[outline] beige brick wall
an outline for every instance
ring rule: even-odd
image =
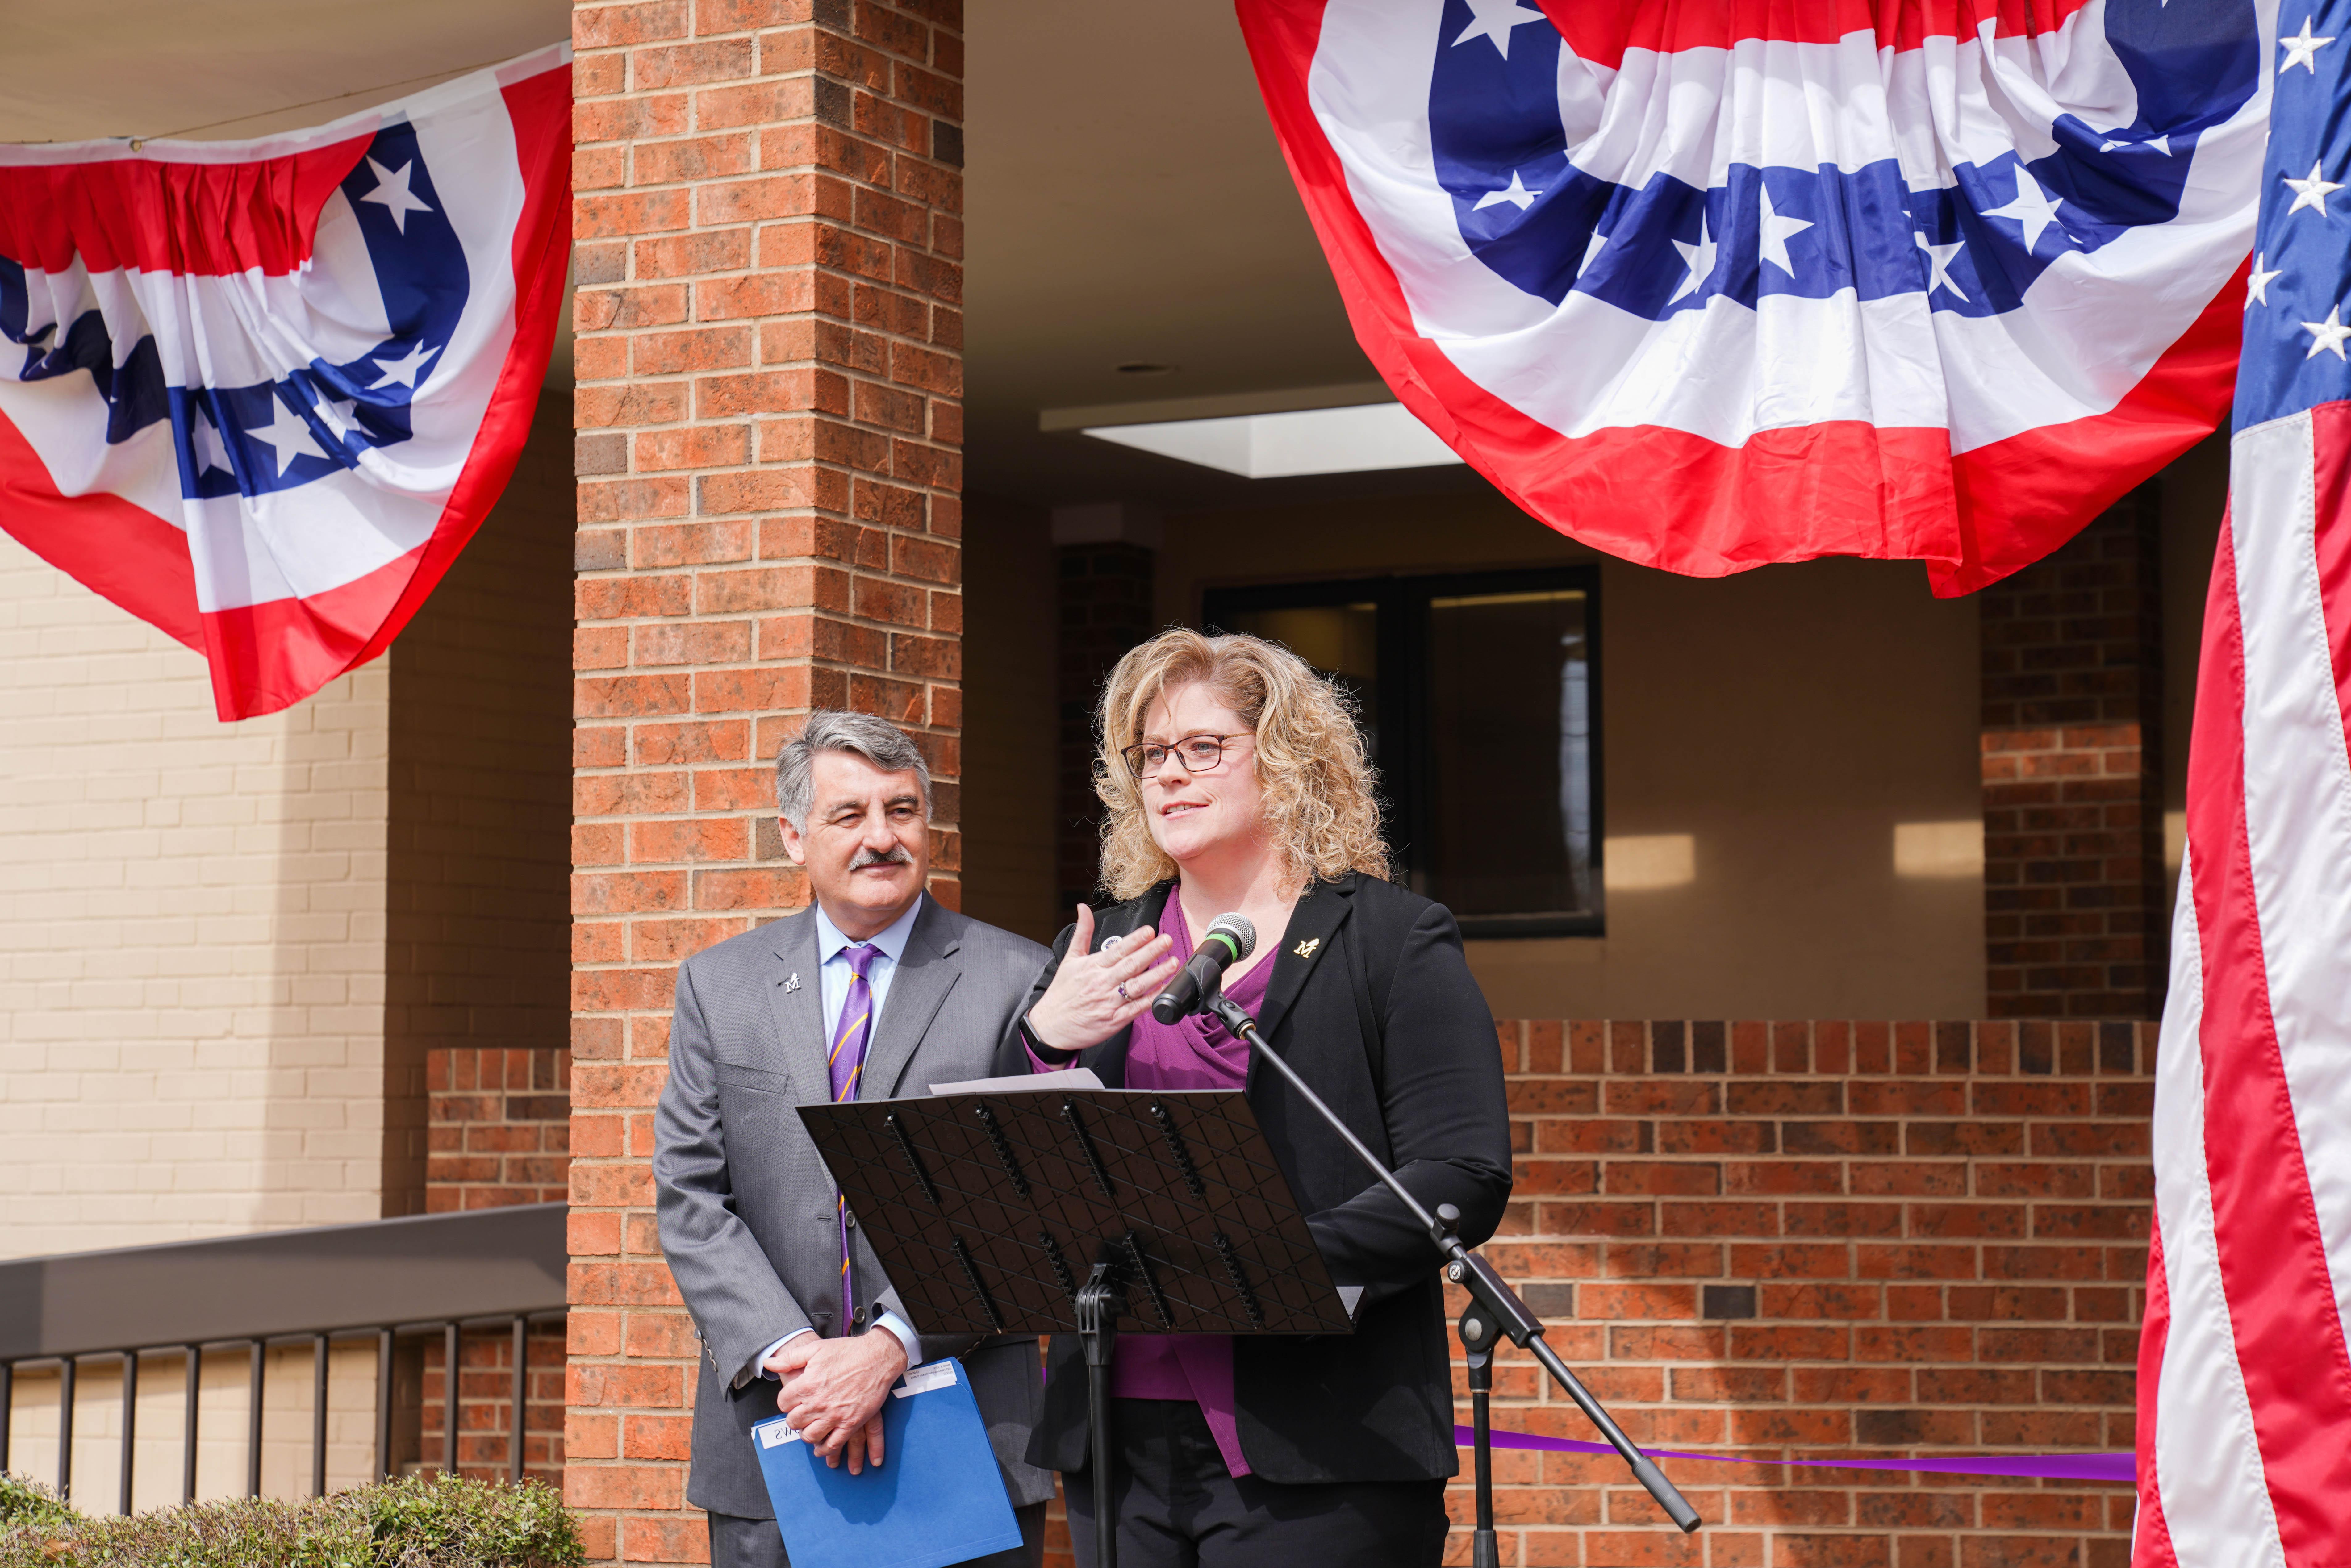
[[[18,1256],[377,1218],[381,1211],[388,669],[381,661],[285,713],[228,726],[215,720],[203,661],[0,536],[0,1256]]]

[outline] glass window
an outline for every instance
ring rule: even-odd
[[[1597,866],[1599,824],[1595,570],[1581,569],[1217,590],[1208,593],[1203,620],[1213,629],[1249,632],[1284,643],[1355,695],[1382,780],[1387,834],[1401,876],[1416,890],[1448,905],[1469,936],[1599,935],[1604,913]]]

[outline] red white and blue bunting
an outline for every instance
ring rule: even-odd
[[[313,131],[236,143],[147,141],[0,147],[0,528],[77,579],[208,657],[219,716],[231,719],[281,709],[381,652],[417,609],[501,494],[527,435],[560,312],[568,253],[569,49],[551,48]]]

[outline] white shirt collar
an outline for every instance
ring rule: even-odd
[[[900,917],[869,941],[894,964],[901,961],[913,927],[922,910],[925,894],[918,894],[917,898]],[[820,966],[830,962],[852,942],[834,925],[819,903],[815,907]]]

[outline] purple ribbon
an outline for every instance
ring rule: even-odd
[[[2029,1456],[1982,1455],[1959,1458],[1896,1460],[1845,1458],[1811,1459],[1766,1459],[1719,1454],[1704,1454],[1651,1448],[1645,1450],[1650,1457],[1742,1464],[2035,1478],[2129,1484],[2135,1480],[2135,1455],[2131,1451]],[[1489,1434],[1493,1448],[1614,1455],[1614,1450],[1605,1443],[1546,1437],[1496,1429]],[[1457,1446],[1468,1447],[1475,1441],[1472,1427],[1456,1425]]]

